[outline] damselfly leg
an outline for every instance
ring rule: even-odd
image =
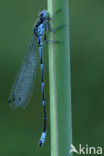
[[[58,10],[54,13],[52,17],[49,17],[46,19],[50,20],[54,20],[55,16],[63,10],[61,9]]]

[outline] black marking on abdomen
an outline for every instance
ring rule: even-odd
[[[44,80],[43,69],[44,65],[43,67],[42,53],[42,40],[40,39],[38,39],[39,52],[40,56],[40,61],[41,73],[41,77],[42,91],[42,96],[43,106],[44,118],[43,116],[44,121],[43,132],[41,133],[46,132],[46,122],[47,118],[46,114],[45,101],[44,88]],[[40,147],[42,144],[42,142],[40,138],[39,145]]]

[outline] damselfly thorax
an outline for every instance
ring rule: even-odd
[[[44,28],[45,29],[49,28],[48,27],[49,22],[48,19],[48,12],[45,10],[43,10],[40,14],[40,18],[38,22],[36,24],[34,28],[34,32],[37,38],[43,35]]]

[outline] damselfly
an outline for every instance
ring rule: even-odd
[[[32,94],[33,91],[36,74],[37,57],[36,52],[36,42],[38,42],[39,51],[40,57],[41,75],[42,89],[42,96],[44,115],[44,125],[42,134],[39,142],[39,146],[42,146],[45,141],[46,135],[46,114],[45,101],[44,88],[44,84],[43,67],[42,50],[43,42],[42,38],[44,34],[44,41],[48,42],[50,40],[46,40],[46,33],[48,28],[51,31],[50,27],[49,22],[55,15],[51,18],[48,17],[48,12],[45,10],[43,10],[40,14],[40,18],[36,24],[33,30],[33,34],[28,46],[25,57],[17,75],[12,87],[9,98],[9,103],[12,108],[15,109],[20,107],[25,108],[29,104]],[[56,12],[57,14],[60,10]],[[61,27],[57,28],[60,29],[60,28]]]

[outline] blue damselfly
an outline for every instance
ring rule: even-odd
[[[32,93],[34,88],[34,84],[36,75],[37,57],[36,50],[36,45],[38,41],[39,52],[40,56],[41,74],[42,92],[43,109],[44,113],[44,122],[43,131],[39,142],[39,146],[42,146],[45,141],[46,135],[46,120],[47,120],[45,104],[44,85],[43,66],[42,52],[43,42],[42,38],[44,35],[44,41],[48,42],[52,40],[47,40],[46,37],[47,29],[51,31],[56,31],[57,29],[52,30],[50,27],[49,21],[54,18],[55,14],[54,15],[52,18],[49,18],[48,12],[45,10],[43,10],[40,14],[40,18],[34,27],[32,37],[30,41],[27,49],[26,54],[20,68],[15,80],[12,87],[9,97],[9,103],[12,108],[15,109],[20,107],[25,108],[29,103],[31,99]],[[56,12],[57,14],[60,10]],[[56,42],[58,41],[54,41],[52,42]],[[60,29],[61,27],[57,28]]]

